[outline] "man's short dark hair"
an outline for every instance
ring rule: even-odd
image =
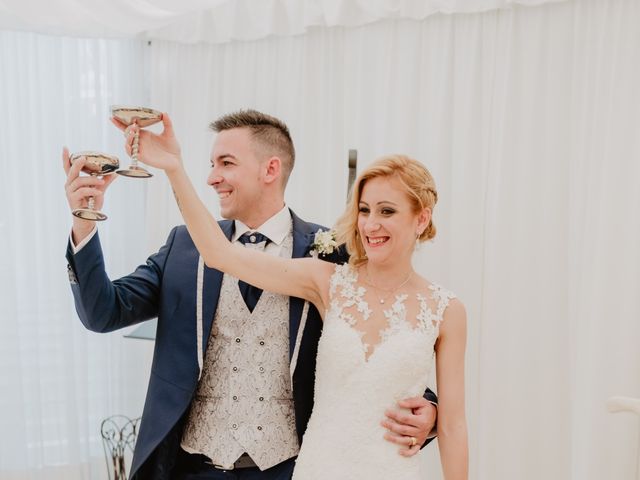
[[[295,151],[288,127],[285,123],[277,118],[252,109],[235,111],[225,115],[210,123],[210,128],[217,133],[227,130],[239,128],[249,128],[252,138],[268,149],[267,154],[278,156],[282,162],[282,166],[283,186],[285,186],[293,168],[295,160]]]

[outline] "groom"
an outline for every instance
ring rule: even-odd
[[[165,245],[128,276],[112,281],[107,277],[97,229],[93,223],[75,217],[67,254],[70,278],[78,315],[88,329],[105,333],[156,317],[158,321],[153,366],[130,474],[133,480],[192,479],[288,479],[312,409],[316,353],[322,325],[318,310],[302,300],[263,292],[218,271],[205,267],[184,225],[173,228]],[[229,219],[219,223],[229,239],[274,255],[297,257],[309,255],[319,226],[299,219],[284,203],[284,191],[294,163],[295,152],[288,128],[279,119],[251,110],[225,115],[210,125],[218,134],[213,145],[208,183],[218,192],[222,217]],[[381,421],[388,430],[385,438],[400,445],[399,454],[412,455],[424,444],[435,420],[435,407],[423,397],[400,402],[410,412],[402,415],[391,411]],[[102,205],[104,192],[113,178],[102,180],[79,176],[83,161],[70,165],[66,149],[62,155],[67,174],[66,193],[71,209],[86,205],[87,196],[94,196],[98,210]],[[140,154],[153,155],[155,149],[179,149],[169,119],[164,120],[164,131]],[[330,261],[346,261],[335,251]],[[432,392],[425,396],[435,402]]]

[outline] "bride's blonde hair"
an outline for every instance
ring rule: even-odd
[[[416,160],[405,155],[396,154],[382,157],[377,160],[360,174],[353,185],[345,211],[335,224],[337,244],[344,244],[350,257],[349,263],[356,266],[366,261],[366,254],[358,230],[359,204],[364,186],[368,180],[379,177],[396,177],[404,187],[405,192],[410,200],[415,214],[426,208],[430,208],[432,212],[438,198],[434,179],[426,167]],[[416,240],[421,242],[434,238],[437,229],[431,220],[427,227]]]

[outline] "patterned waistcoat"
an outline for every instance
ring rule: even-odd
[[[289,363],[289,298],[264,291],[252,313],[248,310],[240,293],[237,278],[224,274],[217,310],[204,361],[202,375],[192,403],[182,440],[182,446],[187,452],[205,454],[215,464],[229,468],[242,453],[248,453],[257,465],[264,470],[298,454],[299,446],[296,432]],[[290,257],[292,250],[292,233],[286,237],[280,255]]]

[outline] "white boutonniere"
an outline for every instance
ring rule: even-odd
[[[320,255],[327,255],[333,253],[337,246],[336,238],[336,234],[334,230],[318,230],[315,234],[314,241],[311,247],[310,253],[312,257],[316,258]]]

